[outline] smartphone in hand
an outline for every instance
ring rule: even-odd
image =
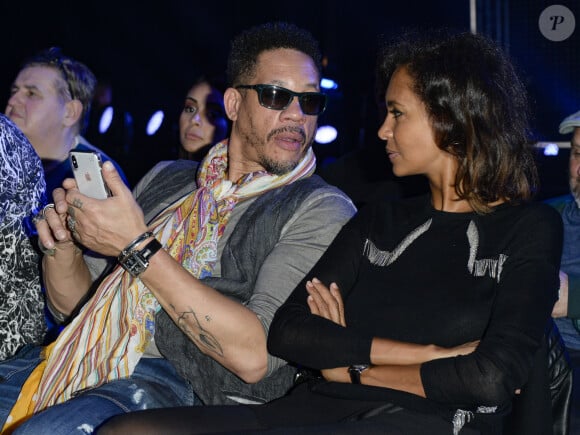
[[[75,179],[80,192],[87,196],[97,199],[104,199],[110,196],[110,192],[102,176],[101,169],[102,162],[99,153],[83,151],[70,151],[69,157]]]

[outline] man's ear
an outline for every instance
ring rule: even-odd
[[[224,95],[224,101],[225,111],[228,118],[232,121],[236,121],[238,116],[238,112],[242,97],[240,93],[237,89],[229,87],[231,88],[226,89]]]
[[[78,123],[82,115],[83,110],[83,106],[80,101],[75,99],[65,103],[65,115],[63,121],[66,126],[70,127]]]

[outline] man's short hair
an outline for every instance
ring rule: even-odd
[[[573,132],[574,129],[580,127],[580,111],[570,115],[564,119],[561,123],[559,127],[559,134],[567,134]]]
[[[63,55],[59,47],[52,47],[36,54],[25,61],[21,66],[21,70],[29,67],[38,66],[50,67],[58,72],[61,79],[56,85],[57,92],[64,99],[69,98],[78,100],[82,103],[83,109],[79,124],[79,131],[81,131],[87,126],[90,108],[96,85],[96,78],[90,69],[84,64],[68,56]]]
[[[232,40],[230,52],[227,63],[227,79],[230,86],[235,86],[246,83],[255,75],[258,58],[261,53],[272,50],[281,49],[293,49],[301,52],[311,57],[320,75],[322,69],[320,48],[318,42],[309,31],[300,28],[293,24],[284,22],[271,22],[253,27],[241,33]]]

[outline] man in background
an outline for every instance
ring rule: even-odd
[[[574,430],[580,430],[580,413],[576,410],[580,409],[580,289],[580,111],[569,116],[562,121],[559,127],[560,134],[572,134],[569,164],[569,172],[570,194],[548,200],[547,202],[560,212],[564,225],[564,242],[561,262],[559,300],[555,304],[552,314],[568,350],[574,370],[574,377],[573,398],[571,407],[572,417],[570,433],[578,433]]]
[[[69,150],[99,152],[103,161],[112,160],[99,149],[89,144],[81,135],[86,125],[96,83],[95,77],[88,67],[82,63],[62,54],[60,49],[52,47],[26,60],[20,69],[11,87],[10,94],[5,113],[21,130],[27,137],[42,161],[47,187],[47,195],[50,200],[54,188],[61,187],[62,180],[74,176],[68,158]],[[126,176],[117,163],[113,162],[127,185]]]

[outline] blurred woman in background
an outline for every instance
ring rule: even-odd
[[[182,159],[201,161],[207,152],[210,146],[226,138],[229,133],[229,122],[225,113],[222,90],[209,79],[202,77],[196,81],[187,93],[182,111],[179,120],[179,133],[180,145],[178,157]]]

